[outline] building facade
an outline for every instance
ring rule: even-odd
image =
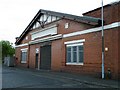
[[[62,13],[45,10],[39,10],[39,11],[33,19],[20,36],[20,37],[16,38],[16,50],[17,66],[20,66],[28,68],[34,68],[47,70],[60,71],[70,72],[75,73],[93,75],[97,75],[95,76],[101,75],[102,53],[102,46],[101,29],[102,31],[101,24],[101,8],[98,8],[91,11],[84,13],[83,16],[78,16]],[[112,78],[116,78],[116,79],[120,77],[120,72],[119,68],[120,62],[120,29],[120,2],[116,2],[116,3],[109,4],[104,6],[104,36],[105,58],[105,73],[108,73],[108,69],[111,72]]]

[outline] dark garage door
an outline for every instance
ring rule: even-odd
[[[45,45],[47,46],[42,46],[40,50],[40,69],[50,70],[51,68],[51,46],[49,45]]]

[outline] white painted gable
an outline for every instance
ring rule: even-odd
[[[53,15],[44,14],[38,19],[38,21],[36,21],[36,23],[35,22],[33,26],[32,29],[34,29],[40,27],[41,26],[39,22],[45,22],[45,24],[49,23],[57,20],[61,18],[56,16],[52,16]],[[40,21],[38,22],[38,21]]]

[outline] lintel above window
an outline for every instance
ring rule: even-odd
[[[66,45],[71,44],[81,43],[85,42],[85,39],[79,39],[81,40],[76,40],[64,42],[64,44],[68,44]]]

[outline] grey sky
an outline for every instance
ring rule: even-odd
[[[77,15],[81,16],[82,14],[83,13],[94,9],[101,6],[101,0],[0,0],[0,40],[9,40],[9,41],[14,43],[15,41],[15,37],[18,37],[22,33],[29,23],[33,18],[40,8],[41,9],[50,10],[60,12],[76,15]],[[105,5],[112,2],[116,1],[118,0],[103,0]]]

